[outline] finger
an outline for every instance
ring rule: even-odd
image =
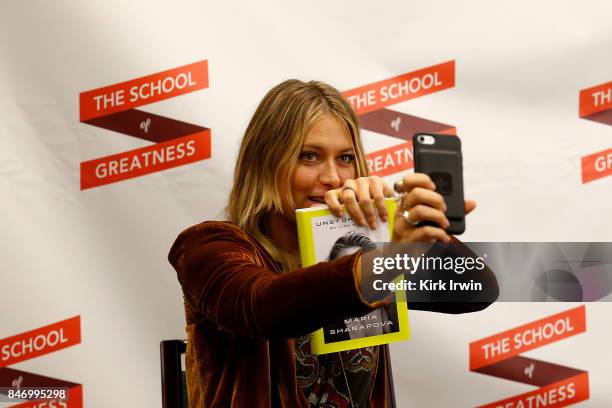
[[[428,221],[433,222],[440,226],[443,229],[447,229],[450,225],[450,223],[443,212],[439,210],[429,206],[423,205],[417,205],[409,210],[409,218],[411,222],[421,222]]]
[[[329,190],[324,194],[324,201],[328,206],[330,210],[335,216],[339,218],[343,216],[344,212],[342,208],[342,205],[339,200],[340,194],[341,193],[340,189],[335,189]]]
[[[356,224],[360,226],[366,226],[366,220],[359,206],[355,192],[357,189],[356,184],[350,183],[345,184],[351,187],[351,189],[343,189],[341,193],[341,199],[345,206],[346,211]]]
[[[366,219],[371,229],[377,229],[376,214],[371,196],[370,188],[371,190],[370,182],[371,182],[370,178],[361,177],[356,180],[358,186],[357,195],[357,199],[362,212]]]
[[[419,187],[431,190],[435,190],[435,185],[427,174],[423,173],[413,173],[407,175],[403,177],[403,193],[409,193],[413,188]]]
[[[381,183],[383,188],[383,195],[386,197],[392,197],[396,195],[396,193],[394,189],[386,183],[379,177],[376,176],[377,179],[380,180]]]
[[[440,194],[434,191],[420,187],[416,187],[409,193],[405,195],[402,204],[402,208],[410,209],[415,206],[422,204],[430,206],[438,209],[444,212],[448,209],[447,208],[444,199]]]
[[[477,205],[476,201],[467,199],[469,200],[465,200],[464,210],[466,215],[472,212],[477,206]]]
[[[371,179],[370,192],[371,196],[378,211],[378,213],[382,221],[385,222],[388,220],[388,211],[385,202],[385,187],[390,188],[378,177],[374,175]]]
[[[415,241],[420,241],[422,242],[435,240],[436,241],[450,243],[450,237],[445,231],[440,228],[431,226],[425,226],[415,229],[413,236]]]

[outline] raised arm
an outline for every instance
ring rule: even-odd
[[[209,222],[197,225],[181,233],[172,247],[169,256],[170,263],[174,266],[187,301],[206,318],[211,320],[224,330],[244,335],[272,338],[295,337],[314,331],[328,322],[349,316],[363,314],[383,304],[379,302],[369,304],[362,299],[355,285],[355,272],[360,254],[358,253],[332,261],[280,274],[273,261],[257,243],[236,227],[228,223]]]

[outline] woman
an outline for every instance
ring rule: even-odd
[[[350,316],[363,315],[384,305],[386,301],[366,302],[359,292],[360,252],[331,261],[300,269],[294,209],[326,204],[338,218],[343,215],[342,205],[358,224],[375,228],[380,219],[385,221],[388,216],[383,200],[394,193],[380,178],[369,176],[356,117],[350,106],[335,89],[321,82],[288,80],[273,88],[261,101],[246,130],[240,149],[227,211],[229,222],[205,222],[191,227],[180,234],[170,251],[169,260],[176,270],[184,294],[188,342],[186,356],[189,401],[191,407],[232,407],[387,406],[389,402],[385,348],[365,350],[355,357],[361,376],[348,377],[342,360],[319,359],[309,353],[307,334],[330,322]],[[399,208],[410,212],[408,217],[395,217],[393,240],[398,242],[451,240],[444,230],[449,224],[444,214],[445,204],[429,177],[423,174],[412,174],[403,178],[405,194]],[[415,226],[417,221],[432,221],[443,227]],[[466,213],[474,209],[475,203],[467,201]]]

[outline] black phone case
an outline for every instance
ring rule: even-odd
[[[461,142],[457,136],[426,133],[416,133],[413,138],[413,151],[415,172],[428,174],[436,186],[436,191],[443,195],[447,207],[446,216],[451,224],[446,231],[450,234],[459,235],[465,231],[464,196],[463,188]],[[431,136],[436,140],[433,145],[422,144],[419,140],[420,135]],[[435,223],[428,223],[437,226]]]

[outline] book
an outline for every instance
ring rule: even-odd
[[[389,216],[387,222],[378,221],[378,228],[374,230],[359,226],[345,212],[345,216],[338,218],[325,206],[318,206],[296,210],[296,218],[302,267],[306,267],[352,253],[360,249],[373,249],[377,243],[390,241],[396,204],[394,198],[389,198],[385,200]],[[405,291],[396,291],[393,302],[388,305],[361,316],[350,316],[344,319],[327,324],[310,335],[311,351],[317,355],[396,342],[410,338],[410,331]]]

